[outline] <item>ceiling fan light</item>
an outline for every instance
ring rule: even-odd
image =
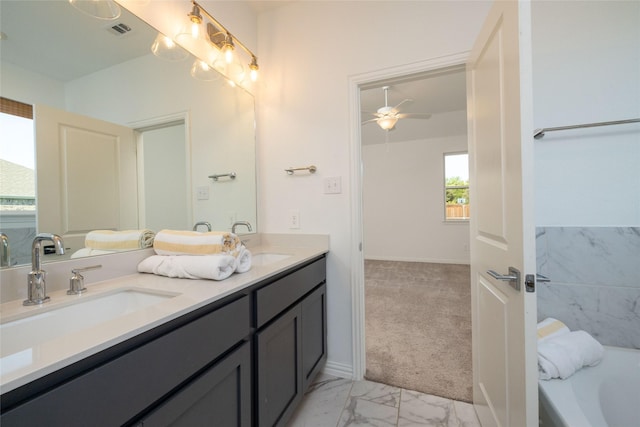
[[[382,117],[377,120],[378,125],[384,130],[392,130],[399,119],[395,117]]]

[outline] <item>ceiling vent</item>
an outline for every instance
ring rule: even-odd
[[[127,25],[123,23],[118,23],[116,24],[105,28],[112,34],[118,36],[122,36],[127,34],[132,31],[132,28]]]

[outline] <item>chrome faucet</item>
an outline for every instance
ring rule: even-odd
[[[0,249],[0,267],[6,267],[10,265],[10,254],[9,241],[8,236],[4,233],[0,231],[0,240],[1,244]]]
[[[41,245],[43,241],[53,241],[56,253],[62,256],[65,252],[63,242],[59,235],[47,233],[41,233],[35,236],[32,245],[32,270],[28,275],[28,299],[23,301],[23,305],[28,306],[41,304],[46,302],[50,299],[46,294],[46,272],[40,268],[40,255]]]
[[[207,230],[210,232],[212,229],[211,225],[209,222],[203,221],[198,221],[193,227],[193,231],[197,231],[198,226],[202,225],[207,227]]]
[[[239,222],[235,222],[232,226],[232,233],[236,234],[236,226],[241,225],[246,226],[249,232],[250,232],[252,231],[252,227],[250,223],[247,221],[237,221]]]

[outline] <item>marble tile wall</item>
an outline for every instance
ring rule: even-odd
[[[553,317],[563,321],[571,330],[585,330],[604,345],[632,348],[640,348],[640,227],[540,227],[536,229],[537,272],[551,278],[551,283],[538,283],[538,320]]]

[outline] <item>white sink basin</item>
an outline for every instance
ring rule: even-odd
[[[45,306],[37,309],[33,313],[17,319],[9,320],[0,324],[0,357],[4,357],[56,338],[89,328],[161,302],[174,297],[179,294],[143,289],[124,288],[100,295],[92,295],[88,293],[65,305],[49,308]]]
[[[289,254],[267,253],[260,253],[252,255],[252,266],[263,266],[277,262],[288,258],[293,256]]]

